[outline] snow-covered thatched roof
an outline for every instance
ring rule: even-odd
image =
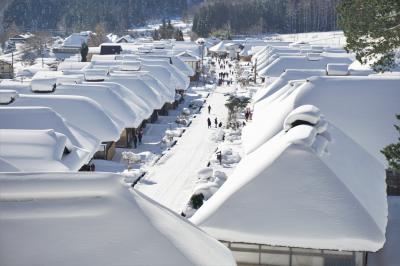
[[[7,162],[8,167],[0,163],[0,172],[15,172],[19,171],[38,172],[43,172],[78,171],[82,165],[89,161],[90,157],[90,153],[84,149],[74,146],[66,136],[51,129],[45,130],[8,129],[7,129],[0,129],[0,161]]]
[[[100,145],[101,141],[89,133],[84,131],[83,130],[72,125],[53,110],[47,107],[31,107],[0,107],[0,129],[16,129],[39,130],[43,130],[52,129],[56,132],[63,134],[68,138],[72,145],[84,149],[90,153],[89,158],[94,155]]]
[[[334,63],[351,64],[353,60],[350,56],[346,54],[342,56],[334,55],[336,56],[329,56],[320,54],[317,58],[312,55],[302,56],[282,56],[276,59],[270,64],[264,68],[259,70],[258,74],[262,77],[277,77],[281,75],[286,69],[326,69],[326,65],[329,63]]]
[[[309,104],[317,106],[330,122],[338,127],[384,165],[388,164],[380,150],[387,145],[397,140],[396,131],[392,128],[396,121],[395,115],[400,113],[400,92],[399,87],[400,77],[358,76],[343,76],[339,77],[325,76],[323,77],[313,77],[303,84],[293,90],[289,89],[275,100],[256,111],[253,117],[253,122],[243,131],[243,143],[246,151],[251,152],[281,131],[284,118],[294,109],[302,105]],[[255,105],[263,105],[263,101],[269,99],[267,98]]]
[[[388,196],[388,213],[389,211],[388,223],[386,233],[386,241],[384,247],[376,253],[368,253],[368,266],[380,266],[384,265],[390,266],[394,266],[398,264],[400,260],[400,255],[399,251],[400,245],[400,196]]]
[[[317,107],[304,105],[284,116],[281,122],[284,128],[253,152],[244,157],[227,181],[192,217],[191,221],[216,238],[227,241],[307,248],[364,251],[375,251],[381,248],[385,241],[385,231],[387,220],[387,211],[385,173],[385,167],[339,128],[324,119]]]
[[[217,53],[227,53],[227,50],[226,50],[224,41],[223,41],[219,42],[219,43],[215,45],[210,48],[209,47],[209,51]]]
[[[121,176],[108,173],[15,173],[13,174],[0,174],[0,182],[2,201],[0,205],[0,242],[3,246],[0,250],[0,261],[5,265],[74,265],[78,266],[95,265],[111,265],[115,266],[138,265],[236,265],[229,250],[220,243],[177,215],[138,192],[131,189],[125,185]]]
[[[114,121],[106,114],[103,108],[95,101],[86,97],[76,96],[80,94],[64,95],[29,94],[19,94],[17,93],[14,101],[3,105],[10,107],[19,107],[36,106],[49,107],[65,119],[72,125],[77,127],[91,134],[101,141],[115,141],[119,139],[121,131],[116,125]],[[0,97],[8,94],[8,90],[0,90]]]

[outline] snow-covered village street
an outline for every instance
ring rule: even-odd
[[[197,174],[202,168],[206,167],[211,158],[216,151],[218,146],[218,142],[216,137],[217,131],[222,129],[214,127],[214,119],[216,118],[224,124],[226,123],[227,115],[227,110],[225,106],[226,94],[232,92],[234,87],[222,86],[218,86],[215,91],[211,92],[199,114],[192,120],[192,124],[190,125],[174,147],[163,157],[157,163],[149,172],[138,184],[136,188],[140,191],[167,207],[179,213],[183,210],[193,192],[194,187],[197,180]],[[211,129],[207,128],[207,118],[210,117],[213,122]],[[210,116],[207,108],[208,104],[212,107]]]
[[[136,11],[126,17],[126,25],[117,30],[113,24],[98,24],[80,32],[74,28],[49,30],[49,34],[19,29],[16,24],[0,26],[0,109],[0,266],[187,266],[400,266],[400,248],[400,44],[365,56],[366,46],[358,40],[370,43],[359,28],[352,33],[350,14],[359,8],[348,0],[342,5],[333,0],[310,2],[310,6],[283,1],[278,4],[271,0],[227,1],[223,0],[162,2],[133,0],[119,5]],[[156,17],[179,8],[186,12],[184,18],[158,21]],[[214,28],[211,23],[216,10],[227,12],[220,19],[230,18],[228,24]],[[0,8],[0,22],[8,20],[16,2],[11,1]],[[144,12],[146,8],[163,11],[150,20]],[[109,15],[109,1],[93,5]],[[386,30],[400,33],[400,29],[389,19]],[[144,17],[129,25],[130,16],[143,12]],[[399,19],[400,15],[389,12],[387,7],[379,12]],[[65,23],[75,23],[72,10]],[[76,18],[92,23],[89,15]],[[342,25],[335,20],[347,16]],[[1,36],[2,26],[7,34]]]

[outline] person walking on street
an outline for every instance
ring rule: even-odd
[[[142,144],[143,129],[140,129],[138,133],[138,137],[139,145]]]
[[[210,104],[209,106],[208,104],[208,112],[210,115],[211,108]]]
[[[211,120],[208,116],[207,122],[208,124],[208,128],[211,128],[211,123],[212,125]]]
[[[138,139],[136,134],[134,134],[133,137],[134,148],[135,148],[136,150],[137,146]]]
[[[222,122],[219,122],[218,127],[221,128],[222,126]]]
[[[218,151],[216,155],[218,162],[219,160],[220,165],[222,165],[222,152],[220,151]]]
[[[215,128],[217,128],[218,124],[218,122],[217,118],[215,118],[214,123],[215,124]]]

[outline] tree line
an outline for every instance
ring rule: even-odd
[[[210,0],[205,2],[195,11],[193,19],[193,32],[202,37],[206,37],[215,32],[223,30],[230,32],[232,34],[247,34],[274,33],[289,33],[319,31],[329,31],[338,29],[337,24],[337,20],[336,7],[340,0],[249,0],[245,1],[235,0]]]
[[[123,31],[134,25],[144,25],[150,20],[154,19],[171,18],[183,15],[187,8],[187,0],[84,0],[21,0],[12,0],[6,7],[3,13],[3,25],[6,30],[13,22],[21,29],[26,29],[32,31],[38,31],[50,29],[55,29],[70,33],[74,31],[94,29],[97,24],[101,23],[109,31],[118,32]]]

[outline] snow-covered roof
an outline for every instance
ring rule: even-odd
[[[400,246],[400,196],[388,196],[388,209],[389,213],[388,222],[386,233],[386,240],[384,248],[375,253],[369,253],[367,266],[383,266],[381,265],[390,266],[395,266],[399,264],[400,258],[400,252],[399,254]]]
[[[110,117],[103,111],[109,106],[101,106],[96,102],[90,98],[74,95],[76,94],[68,95],[22,94],[17,94],[13,101],[3,106],[14,107],[41,106],[50,108],[59,114],[71,124],[89,133],[102,141],[115,141],[119,139],[121,131]],[[0,90],[0,99],[2,95],[7,95],[9,91],[5,90]],[[81,84],[80,89],[85,89]],[[66,87],[71,85],[62,85]]]
[[[125,87],[130,90],[131,94],[134,98],[131,99],[140,110],[140,118],[144,120],[149,118],[155,109],[154,108],[155,102],[158,99],[151,99],[150,95],[154,96],[154,94],[144,82],[139,79],[134,77],[130,75],[122,74],[116,74],[114,73],[109,75],[106,81],[109,82],[117,83]]]
[[[245,45],[241,52],[238,54],[241,56],[248,57],[246,56],[251,56],[253,55],[252,46],[248,45]]]
[[[287,69],[275,80],[268,86],[264,88],[259,89],[254,97],[254,102],[258,102],[274,94],[275,98],[278,96],[276,92],[286,85],[289,81],[294,80],[304,80],[312,76],[322,76],[326,75],[326,70],[320,69],[312,69],[308,70],[300,69]],[[272,96],[268,101],[271,101]]]
[[[80,70],[86,66],[90,64],[90,62],[80,62],[68,61],[64,61],[59,64],[57,69],[60,71],[69,70]]]
[[[0,172],[17,171],[41,172],[44,171],[48,172],[71,171],[77,171],[85,163],[90,159],[90,152],[72,145],[66,136],[51,129],[46,130],[6,129],[0,129],[0,160],[6,162],[15,168],[11,169],[0,164]]]
[[[135,112],[128,104],[124,98],[117,92],[105,85],[100,82],[94,82],[96,83],[72,84],[65,84],[57,86],[55,94],[62,95],[78,95],[90,98],[99,104],[105,112],[114,122],[117,128],[119,133],[117,139],[119,138],[119,135],[123,129],[127,127],[131,127],[137,123],[136,119],[140,119],[140,115]],[[105,124],[102,125],[105,127]]]
[[[136,102],[132,103],[133,99],[142,103],[142,99],[137,99],[136,95],[130,92],[126,92],[128,89],[115,84],[104,86],[105,84],[96,82],[96,83],[91,82],[83,84],[67,83],[57,85],[55,91],[47,94],[48,95],[73,95],[86,97],[96,102],[113,122],[120,132],[127,127],[136,127],[145,119],[142,113],[144,112]],[[14,90],[22,94],[38,94],[32,92],[30,83],[23,84],[13,81],[10,81],[0,84],[0,90]],[[66,75],[63,77],[67,77],[70,75]],[[110,129],[102,129],[105,130],[112,130]]]
[[[334,77],[330,76],[309,78],[307,82],[293,90],[283,94],[275,100],[261,108],[253,117],[253,122],[243,130],[243,144],[246,151],[251,152],[275,135],[281,130],[284,117],[296,107],[306,104],[316,105],[332,123],[352,138],[385,166],[387,163],[380,150],[387,145],[397,140],[396,131],[392,128],[396,121],[395,115],[400,113],[400,92],[399,88],[400,77],[356,76]],[[264,101],[260,101],[257,105]]]
[[[72,34],[64,40],[63,47],[67,47],[80,48],[83,43],[87,43],[89,36],[89,34],[85,33],[74,33]]]
[[[351,64],[353,60],[349,55],[345,54],[344,56],[333,56],[321,55],[319,59],[314,60],[314,57],[304,56],[282,56],[278,58],[266,67],[262,69],[259,69],[258,75],[265,77],[269,76],[270,77],[275,77],[279,76],[287,69],[326,69],[327,63],[334,63]]]
[[[209,51],[219,53],[226,53],[227,51],[225,47],[224,41],[223,41],[219,42],[219,43],[215,45],[210,48],[209,47]]]
[[[195,62],[200,61],[200,58],[198,56],[192,55],[189,51],[186,51],[182,52],[176,55],[179,57],[179,58],[185,62]]]
[[[111,265],[115,266],[138,265],[236,265],[229,250],[220,243],[177,215],[138,192],[124,185],[122,176],[108,173],[15,173],[13,174],[0,174],[0,185],[2,193],[2,203],[0,207],[0,243],[8,243],[0,248],[0,256],[2,263],[10,266],[17,265],[60,265]],[[18,256],[14,253],[18,249]]]
[[[188,77],[194,76],[195,75],[195,71],[187,64],[185,62],[183,58],[178,56],[171,56],[171,60],[173,65],[179,70],[186,75],[186,79]],[[193,59],[194,58],[198,58],[198,57],[192,54]],[[197,59],[196,61],[198,61]]]
[[[385,241],[385,231],[387,220],[387,211],[385,173],[385,167],[331,122],[325,120],[319,110],[313,106],[301,106],[282,119],[281,123],[285,125],[285,130],[281,130],[270,140],[260,145],[258,149],[244,157],[227,181],[194,215],[190,220],[217,239],[238,242],[308,248],[360,251],[375,251],[381,248]],[[307,122],[298,124],[297,120]]]
[[[177,83],[175,88],[181,90],[185,90],[189,87],[190,83],[189,77],[184,74],[178,69],[173,65],[169,63],[169,62],[162,58],[141,57],[139,60],[148,65],[158,65],[166,67],[172,74],[174,77]]]
[[[110,73],[110,81],[115,77],[123,78],[124,82],[131,84],[135,88],[134,93],[145,102],[148,110],[150,110],[150,116],[154,110],[161,109],[165,102],[160,89],[152,86],[146,82],[146,78],[141,75],[136,71],[130,72],[132,71],[127,71],[129,73],[124,73],[125,71],[114,72]]]
[[[56,132],[63,134],[68,138],[72,145],[85,150],[90,153],[90,159],[98,149],[101,142],[91,134],[79,128],[72,125],[53,110],[47,107],[0,107],[0,129],[16,129],[39,130],[43,130],[52,129]]]

